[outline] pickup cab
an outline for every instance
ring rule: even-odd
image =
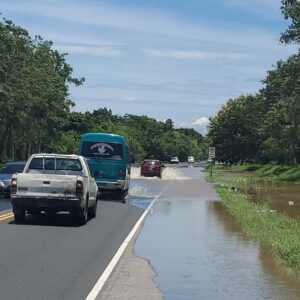
[[[34,154],[28,160],[22,173],[14,174],[11,181],[11,199],[15,221],[20,222],[24,221],[26,213],[31,214],[40,214],[42,210],[47,213],[56,213],[62,211],[66,211],[75,216],[81,225],[85,225],[88,219],[96,216],[97,204],[99,196],[98,189],[95,179],[91,175],[88,165],[84,157],[76,155],[46,154]]]

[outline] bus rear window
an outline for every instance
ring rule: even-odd
[[[123,158],[123,145],[118,143],[100,142],[83,142],[81,153],[81,155],[86,156],[84,157],[98,158],[105,159],[122,160]]]

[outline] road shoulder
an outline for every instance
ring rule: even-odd
[[[156,275],[147,260],[142,259],[134,255],[134,243],[139,233],[139,231],[129,244],[117,265],[100,292],[96,298],[98,300],[118,300],[122,299],[141,300],[139,299],[148,300],[158,300],[163,299],[162,293],[154,282],[153,279]]]

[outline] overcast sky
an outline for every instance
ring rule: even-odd
[[[60,51],[69,53],[67,60],[74,69],[74,76],[85,77],[86,81],[82,87],[70,87],[70,97],[76,104],[75,110],[84,112],[103,107],[111,108],[113,113],[121,115],[128,114],[146,115],[162,121],[170,117],[176,126],[193,127],[203,133],[209,117],[214,116],[227,100],[243,94],[254,93],[260,89],[262,80],[277,60],[286,58],[296,50],[279,43],[280,34],[288,26],[280,11],[281,0],[129,0],[77,0],[73,1],[55,0],[2,0],[0,10],[4,17],[27,29],[31,35],[39,35],[54,42],[54,47]]]

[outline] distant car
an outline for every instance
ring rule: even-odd
[[[177,156],[173,156],[175,157],[171,157],[170,163],[173,164],[178,164],[179,162],[179,160]]]
[[[11,181],[12,175],[15,173],[19,173],[23,172],[24,166],[25,168],[26,161],[15,161],[17,162],[12,162],[6,163],[0,171],[0,194],[8,197],[10,195]]]
[[[145,159],[141,165],[141,167],[140,172],[141,176],[156,176],[160,178],[162,177],[162,172],[163,166],[159,160],[153,160],[147,159],[146,161]]]
[[[194,163],[194,156],[188,156],[188,163],[190,164]]]

